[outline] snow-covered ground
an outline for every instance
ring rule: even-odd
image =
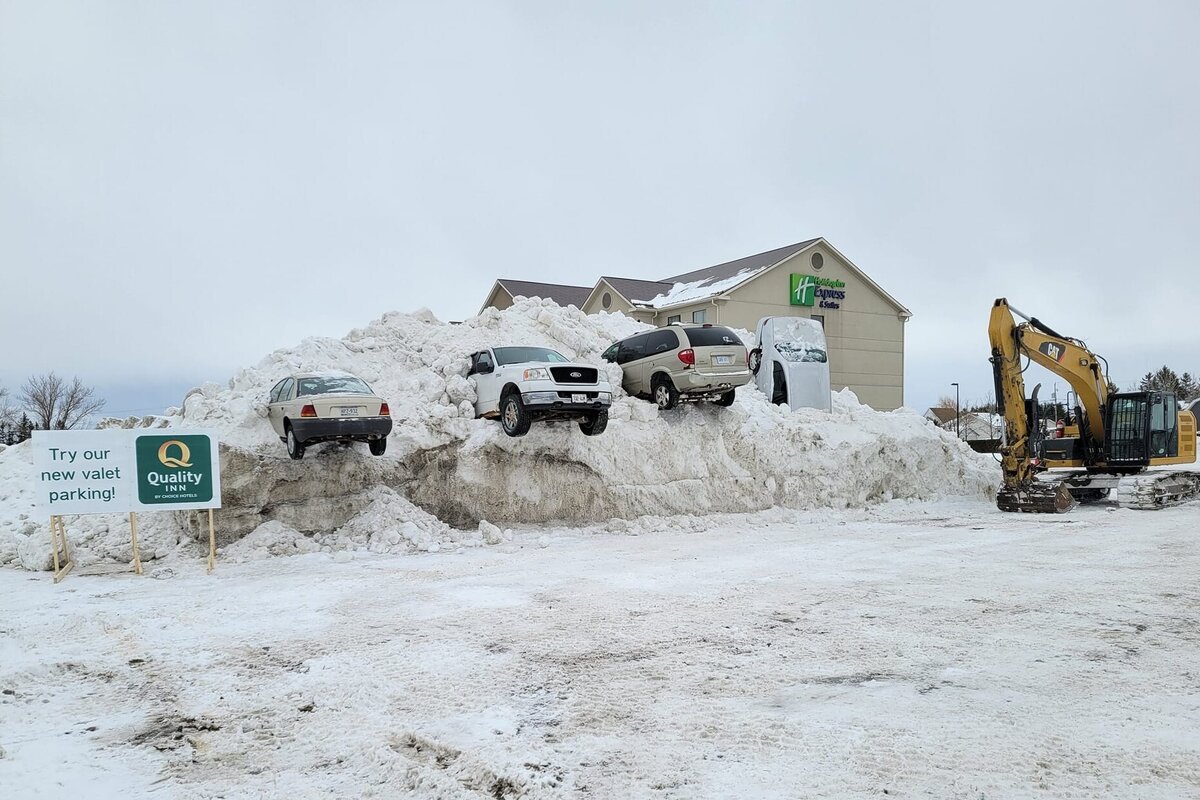
[[[222,508],[217,525],[224,545],[244,538],[240,549],[278,554],[320,550],[418,551],[489,540],[480,521],[506,526],[536,523],[590,524],[660,515],[756,512],[772,508],[862,507],[892,499],[986,498],[999,482],[995,463],[907,409],[883,413],[861,405],[850,391],[835,392],[831,411],[780,409],[753,385],[739,387],[732,407],[704,405],[660,412],[654,404],[616,392],[609,427],[602,436],[586,437],[573,423],[536,425],[525,438],[507,438],[496,422],[474,419],[474,388],[466,376],[469,354],[484,347],[514,343],[552,347],[603,369],[614,386],[621,386],[621,368],[599,359],[610,343],[645,326],[618,313],[590,315],[546,301],[522,298],[504,312],[492,309],[459,324],[442,323],[427,312],[389,313],[340,339],[312,338],[273,353],[233,375],[226,385],[201,386],[163,415],[123,424],[215,428],[221,437]],[[345,369],[365,379],[389,402],[394,426],[384,458],[371,458],[364,446],[318,445],[301,462],[291,461],[267,420],[265,400],[272,385],[291,373]],[[35,508],[32,445],[25,444],[0,452],[0,564],[37,570],[49,567],[48,522]],[[129,561],[132,552],[123,515],[69,517],[66,528],[80,564]],[[143,560],[168,560],[201,532],[181,515],[146,515],[139,528]]]
[[[410,556],[317,553],[220,566],[206,577],[200,559],[174,562],[174,579],[73,575],[56,587],[45,574],[0,569],[0,798],[511,798],[1082,797],[1165,798],[1200,797],[1200,557],[1197,504],[1152,513],[1089,505],[1063,516],[1002,515],[985,499],[885,503],[865,509],[775,510],[589,528],[529,527],[497,546]]]

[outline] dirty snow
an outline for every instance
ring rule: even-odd
[[[621,369],[598,358],[611,342],[646,327],[619,314],[588,315],[541,300],[520,300],[504,312],[492,309],[460,324],[441,323],[428,312],[388,314],[340,339],[311,337],[236,373],[226,386],[211,384],[190,391],[179,408],[160,416],[108,421],[107,425],[217,428],[222,438],[223,509],[217,513],[220,544],[235,559],[310,552],[428,552],[489,542],[478,528],[484,519],[500,527],[534,523],[584,524],[646,516],[760,511],[779,506],[797,509],[860,507],[897,498],[988,497],[998,480],[995,464],[908,410],[882,414],[859,404],[850,391],[835,395],[832,413],[774,407],[753,385],[739,388],[733,407],[689,406],[663,413],[646,401],[618,394],[606,433],[586,438],[574,424],[535,425],[527,437],[510,440],[495,422],[473,419],[474,390],[465,376],[469,352],[488,346],[514,344],[552,347],[573,359],[598,364],[618,387]],[[265,395],[282,376],[301,372],[356,374],[388,401],[395,423],[386,456],[372,459],[364,446],[321,445],[310,449],[304,461],[291,461],[266,419]],[[0,563],[45,570],[49,562],[47,522],[34,513],[29,445],[0,452]],[[68,517],[68,533],[81,565],[131,558],[127,519],[123,516]],[[197,538],[206,534],[195,515],[160,513],[141,516],[142,558],[193,557]]]
[[[471,800],[936,797],[945,798],[1200,797],[1200,685],[1194,661],[1200,639],[1196,505],[1150,513],[1087,505],[1065,516],[1004,515],[982,500],[892,503],[861,509],[619,520],[585,528],[541,527],[517,531],[497,546],[406,557],[317,553],[220,566],[208,577],[197,560],[170,581],[73,575],[56,587],[45,576],[0,569],[5,614],[0,652],[0,797],[31,798],[462,798]]]

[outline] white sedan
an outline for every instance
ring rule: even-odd
[[[302,459],[307,446],[322,442],[366,442],[372,455],[380,456],[384,454],[392,423],[388,403],[376,395],[363,380],[347,373],[302,373],[281,379],[271,390],[268,403],[268,418],[276,434],[286,443],[288,453],[292,459]]]

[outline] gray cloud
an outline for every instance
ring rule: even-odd
[[[11,387],[29,373],[52,368],[109,385],[209,381],[307,335],[339,335],[389,310],[428,307],[450,320],[473,314],[496,276],[587,283],[602,273],[658,278],[821,234],[913,310],[907,345],[908,403],[926,406],[955,379],[972,399],[989,393],[985,315],[997,295],[1087,340],[1109,359],[1120,382],[1165,363],[1200,373],[1194,266],[1200,247],[1200,56],[1200,7],[1188,1],[1133,4],[782,3],[69,3],[0,3],[0,260],[9,297],[0,324],[5,349],[0,382]]]

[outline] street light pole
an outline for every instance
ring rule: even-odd
[[[956,397],[955,401],[956,407],[956,437],[961,439],[961,411],[959,383],[955,382],[951,384],[956,390]]]

